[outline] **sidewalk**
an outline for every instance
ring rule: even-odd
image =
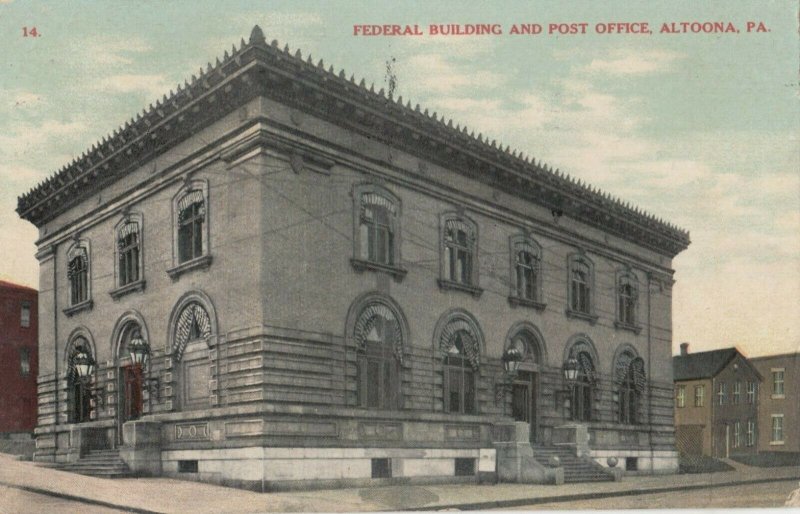
[[[33,463],[18,461],[11,456],[0,454],[0,485],[84,502],[131,512],[158,512],[229,513],[317,511],[331,512],[421,509],[432,510],[447,508],[466,509],[507,507],[600,497],[607,497],[685,489],[715,487],[746,482],[768,482],[782,480],[800,480],[800,468],[757,468],[740,465],[732,472],[689,475],[627,477],[621,482],[570,484],[560,486],[507,484],[493,485],[473,485],[401,486],[276,493],[258,493],[206,484],[161,478],[123,479],[97,479],[37,466]],[[0,497],[0,512],[4,502]]]

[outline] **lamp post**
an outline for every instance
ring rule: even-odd
[[[505,350],[501,358],[504,370],[504,374],[500,382],[496,386],[496,401],[502,400],[503,408],[503,415],[505,415],[505,400],[506,394],[512,389],[513,381],[517,374],[524,353],[519,348],[511,347]]]
[[[561,402],[559,400],[559,394],[562,399],[566,396],[567,401],[571,403],[578,372],[578,360],[574,357],[569,357],[563,367],[563,374],[567,387],[566,389],[559,390],[555,392],[556,402],[556,407],[558,407]]]
[[[139,366],[143,371],[147,366],[149,376],[149,369],[148,365],[150,354],[150,345],[141,335],[141,333],[137,331],[131,338],[128,344],[128,350],[133,364]],[[143,377],[142,385],[143,389],[147,390],[149,394],[148,403],[153,394],[158,400],[160,397],[160,385],[158,377],[149,377]]]

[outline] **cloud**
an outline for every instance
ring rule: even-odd
[[[423,94],[451,93],[457,90],[493,89],[502,85],[508,80],[505,75],[487,70],[475,70],[468,66],[462,66],[438,53],[417,54],[397,63],[398,76],[403,77],[414,77],[413,86],[405,89],[412,89]]]
[[[674,62],[683,58],[681,54],[663,50],[652,50],[646,51],[629,49],[614,51],[609,57],[593,59],[584,69],[589,72],[597,72],[615,75],[642,75],[668,71]]]
[[[81,52],[85,57],[88,62],[100,65],[130,65],[139,57],[135,54],[149,53],[153,47],[145,40],[139,37],[113,38],[109,36],[92,36],[76,42],[79,47]]]
[[[38,107],[47,103],[45,97],[40,94],[32,92],[18,90],[20,91],[9,91],[4,93],[3,96],[9,98],[6,107],[10,109],[27,109],[35,107]]]
[[[93,89],[107,93],[116,94],[141,93],[145,95],[149,99],[155,99],[162,96],[174,86],[164,75],[156,74],[118,74],[101,78],[93,83]]]

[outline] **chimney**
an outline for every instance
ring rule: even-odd
[[[684,342],[680,344],[680,356],[684,356],[688,355],[689,351],[688,353],[689,344],[688,342]]]

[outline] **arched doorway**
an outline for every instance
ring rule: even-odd
[[[526,323],[513,326],[506,343],[506,351],[514,350],[522,356],[517,374],[511,386],[511,414],[515,421],[521,421],[530,424],[529,440],[532,445],[542,440],[539,431],[539,378],[540,367],[544,361],[543,348],[541,337],[535,327]]]
[[[68,363],[67,367],[68,403],[68,419],[70,423],[81,423],[92,420],[92,395],[89,389],[87,382],[80,377],[76,367],[76,358],[80,355],[87,355],[93,362],[94,358],[92,348],[86,337],[80,335],[73,338],[70,343],[67,355]]]
[[[133,338],[142,338],[142,329],[139,323],[130,320],[122,328],[120,332],[117,357],[117,364],[119,371],[119,389],[120,394],[118,406],[120,422],[120,427],[123,422],[139,419],[144,412],[143,395],[144,371],[142,363],[134,363],[131,358],[129,345]]]

